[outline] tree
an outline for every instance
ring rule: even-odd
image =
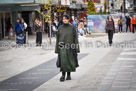
[[[107,11],[107,0],[104,0],[104,14],[107,14],[106,9]]]
[[[100,8],[100,14],[103,14],[102,8]]]
[[[89,0],[88,3],[88,14],[92,15],[96,14],[96,8],[94,3],[93,0]]]

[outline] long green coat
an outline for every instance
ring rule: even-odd
[[[63,24],[65,25],[60,26],[58,30],[57,35],[56,46],[55,53],[58,53],[59,54],[60,64],[60,70],[64,72],[72,72],[76,71],[76,67],[78,66],[78,62],[76,54],[80,52],[79,47],[78,37],[75,29],[72,25],[68,24]]]

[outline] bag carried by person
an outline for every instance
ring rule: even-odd
[[[61,64],[59,63],[61,62],[60,59],[60,53],[58,53],[58,58],[56,64],[56,65],[59,69]]]
[[[51,27],[53,28],[53,31],[57,31],[57,30],[55,26]]]

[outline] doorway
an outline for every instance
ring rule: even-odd
[[[9,36],[9,28],[11,24],[11,13],[9,12],[0,12],[0,36],[1,38],[5,38]]]

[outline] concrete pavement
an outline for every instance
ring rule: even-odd
[[[47,81],[43,81],[42,84],[35,86],[30,87],[35,91],[61,91],[59,90],[66,91],[118,91],[134,91],[135,89],[135,82],[128,81],[130,82],[126,84],[124,80],[123,82],[125,83],[118,83],[115,79],[119,80],[124,78],[126,78],[121,76],[120,77],[120,72],[118,75],[118,70],[113,70],[116,69],[122,69],[120,70],[127,73],[122,73],[121,74],[126,74],[132,79],[136,79],[131,76],[130,76],[131,74],[135,74],[135,70],[136,65],[130,65],[136,62],[135,55],[136,50],[128,47],[135,47],[136,47],[136,34],[128,33],[119,33],[114,35],[114,45],[110,47],[107,41],[108,41],[107,36],[94,38],[88,38],[80,36],[79,38],[81,46],[81,52],[79,55],[79,57],[85,54],[88,54],[85,56],[79,61],[80,67],[78,68],[76,73],[72,73],[72,79],[71,81],[67,81],[63,83],[59,82],[59,79],[61,75],[61,73],[51,76],[50,74],[52,70],[50,70],[41,73],[47,74],[49,75],[50,79],[45,75],[45,78],[47,78]],[[2,84],[2,82],[6,82],[8,79],[12,80],[13,76],[15,80],[19,78],[17,75],[23,77],[22,73],[29,71],[30,69],[30,73],[41,74],[34,69],[40,65],[46,64],[52,60],[52,59],[57,57],[57,56],[54,52],[55,38],[53,38],[53,44],[49,46],[49,40],[46,34],[43,40],[43,45],[42,47],[38,47],[34,46],[33,47],[15,48],[5,49],[1,48],[0,55],[0,80],[0,84]],[[115,86],[119,84],[124,84],[128,86],[128,90],[123,90],[117,87]],[[31,36],[33,37],[29,37],[29,42],[30,44],[35,43],[35,36]],[[12,88],[7,91],[16,91],[14,90],[24,91],[21,89],[16,89],[16,86],[10,87]],[[40,79],[39,82],[33,77],[29,77],[33,80],[31,82],[40,83],[41,81]],[[124,70],[120,64],[121,64],[122,62],[125,67],[130,67],[130,69],[129,69]],[[56,59],[55,59],[50,63],[55,66],[55,64]],[[130,75],[127,72],[130,70],[134,70],[134,73],[130,72]],[[30,85],[31,81],[29,83],[25,83],[23,84]],[[128,60],[132,60],[132,62],[128,62]],[[11,83],[14,84],[20,84],[18,83]],[[59,72],[57,71],[53,71],[53,73],[55,72]],[[130,55],[128,56],[126,58],[126,55]],[[128,46],[128,44],[132,45]],[[47,70],[45,66],[44,66],[46,70]],[[25,85],[21,85],[19,86],[23,86]],[[58,70],[60,69],[55,68]],[[27,90],[30,91],[32,90]],[[1,91],[1,87],[0,90]]]

